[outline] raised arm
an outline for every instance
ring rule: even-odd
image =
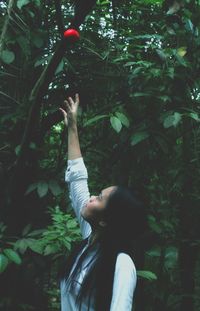
[[[74,210],[81,229],[82,237],[85,238],[89,236],[91,232],[91,228],[90,224],[86,221],[84,219],[81,214],[81,211],[83,207],[88,201],[90,197],[87,180],[88,176],[87,170],[86,168],[82,157],[77,158],[72,160],[68,160],[68,164],[67,169],[65,173],[65,180],[68,184],[69,188],[69,195],[72,206]]]
[[[91,232],[91,227],[89,223],[83,219],[81,215],[81,211],[83,207],[88,201],[90,197],[87,180],[88,178],[87,170],[84,163],[80,148],[78,133],[77,124],[77,113],[79,102],[79,97],[77,93],[75,97],[75,103],[70,96],[65,102],[66,107],[66,111],[61,108],[59,108],[63,113],[66,126],[68,126],[68,164],[67,169],[65,173],[65,180],[68,184],[69,188],[69,195],[71,202],[72,206],[74,210],[79,223],[83,238],[86,238]]]
[[[81,151],[80,148],[78,133],[77,124],[77,115],[74,115],[73,119],[71,116],[71,121],[68,116],[68,120],[69,118],[68,127],[68,160],[72,160],[77,158],[82,157]],[[73,110],[78,109],[78,106],[79,100],[77,96],[79,94],[76,94],[76,97],[77,101],[75,101],[74,105],[76,104],[77,106],[77,108],[73,108],[73,102],[70,96],[69,99],[71,101],[71,105],[69,109],[70,109],[68,113],[70,116],[70,110],[72,115],[73,111]],[[68,104],[67,104],[68,106],[70,105]]]

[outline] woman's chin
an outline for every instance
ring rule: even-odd
[[[81,216],[82,216],[84,220],[90,223],[90,222],[92,218],[92,216],[89,210],[86,208],[85,209],[83,208],[81,212]]]
[[[81,215],[86,221],[87,219],[87,213],[88,215],[87,210],[87,202],[82,209],[81,211]]]

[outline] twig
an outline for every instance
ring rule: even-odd
[[[64,31],[64,27],[63,22],[61,8],[61,1],[59,0],[54,0],[55,7],[56,11],[56,18],[59,32],[62,38],[62,36]]]

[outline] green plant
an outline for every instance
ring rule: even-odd
[[[70,251],[72,243],[76,241],[81,239],[80,229],[79,229],[77,221],[71,214],[65,213],[57,206],[53,208],[49,207],[48,213],[51,213],[52,223],[47,228],[31,231],[29,224],[25,230],[25,235],[23,238],[16,241],[15,244],[16,249],[19,249],[19,251],[24,252],[28,248],[37,253],[44,255],[50,255],[54,254],[53,260],[54,259],[62,255],[66,250]]]

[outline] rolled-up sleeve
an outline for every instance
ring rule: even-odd
[[[89,223],[82,217],[81,212],[81,211],[83,207],[88,201],[90,197],[90,194],[88,186],[88,174],[87,169],[84,162],[83,157],[80,157],[72,160],[68,160],[67,164],[67,168],[65,172],[65,181],[67,182],[69,191],[69,197],[73,208],[80,226],[82,237],[85,238],[89,236],[91,232],[91,227]]]
[[[124,253],[120,253],[117,257],[115,268],[114,280],[113,285],[113,292],[111,304],[110,311],[131,311],[133,306],[133,300],[134,292],[136,287],[137,279],[136,269],[134,264],[131,258],[128,254]]]

